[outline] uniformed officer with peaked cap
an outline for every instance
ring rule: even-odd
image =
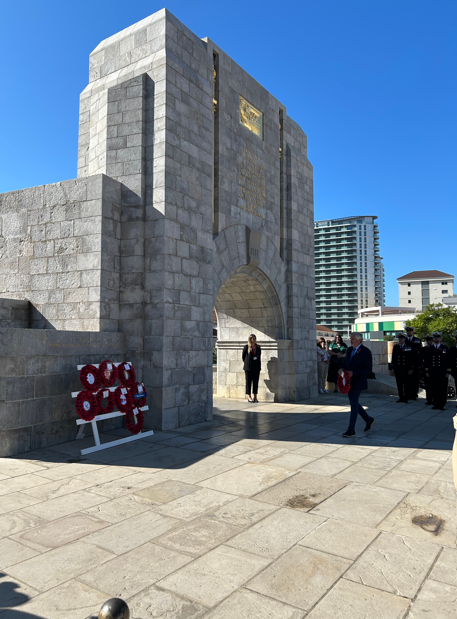
[[[418,374],[419,358],[414,347],[408,344],[405,333],[397,333],[398,343],[394,345],[392,353],[392,365],[394,370],[399,396],[398,403],[407,403],[409,399],[415,399],[415,374]]]
[[[431,383],[434,410],[444,410],[447,396],[448,378],[451,371],[450,363],[451,359],[447,345],[441,342],[442,333],[437,331],[432,334],[434,339],[434,343],[427,355],[426,360],[426,365],[425,369],[427,377],[430,377]]]

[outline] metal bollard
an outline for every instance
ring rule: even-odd
[[[100,610],[98,615],[98,619],[130,619],[130,613],[129,608],[126,602],[119,598],[111,598],[104,603]]]

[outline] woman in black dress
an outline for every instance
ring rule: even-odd
[[[248,339],[248,344],[244,346],[242,356],[246,378],[246,392],[249,402],[258,402],[257,396],[258,390],[259,375],[261,370],[261,347],[256,342],[256,336],[252,333]],[[251,384],[254,398],[251,397]]]

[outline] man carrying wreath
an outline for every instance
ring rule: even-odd
[[[347,349],[344,369],[339,370],[340,376],[350,377],[350,388],[348,394],[351,409],[348,429],[341,435],[346,438],[356,437],[355,428],[358,413],[366,423],[364,430],[366,432],[371,428],[375,420],[373,417],[368,416],[365,410],[359,403],[359,398],[362,390],[368,389],[367,377],[372,373],[372,355],[370,350],[362,345],[362,335],[358,333],[352,333],[350,338],[351,346]]]

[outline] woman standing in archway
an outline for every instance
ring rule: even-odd
[[[249,402],[258,402],[257,398],[259,377],[261,369],[261,347],[257,344],[255,335],[251,334],[248,338],[248,344],[243,347],[242,359],[244,363],[244,368],[246,379],[246,392]],[[251,397],[251,385],[254,398]]]

